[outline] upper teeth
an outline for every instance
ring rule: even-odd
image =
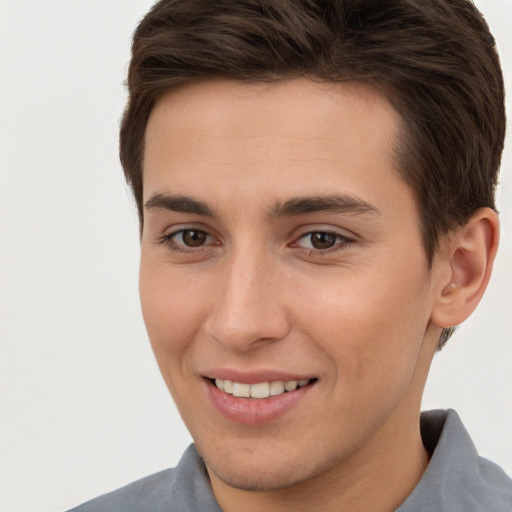
[[[240,383],[221,379],[215,379],[215,383],[218,389],[237,397],[254,398],[265,398],[282,394],[286,391],[294,391],[298,387],[302,387],[308,384],[310,380],[306,379],[297,381],[280,381],[264,382],[253,384]]]

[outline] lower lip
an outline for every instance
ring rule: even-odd
[[[234,422],[249,425],[254,425],[273,421],[281,417],[294,408],[300,403],[314,386],[315,382],[299,388],[291,392],[286,392],[279,395],[260,399],[235,397],[220,390],[208,379],[205,379],[209,397],[216,409],[226,418]]]

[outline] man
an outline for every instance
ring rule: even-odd
[[[77,511],[286,511],[291,510],[440,511],[509,511],[512,506],[512,482],[496,465],[479,457],[456,413],[440,411],[420,415],[421,398],[433,354],[475,309],[488,283],[499,240],[494,194],[505,129],[502,77],[491,34],[475,7],[465,0],[306,1],[162,0],[145,16],[135,33],[128,82],[130,97],[121,128],[121,160],[139,209],[141,244],[140,290],[144,319],[162,375],[195,442],[176,469],[159,473],[79,507]]]

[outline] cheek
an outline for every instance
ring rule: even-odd
[[[183,363],[195,337],[202,324],[205,294],[200,291],[201,284],[170,270],[166,265],[157,265],[152,262],[147,261],[142,256],[141,261],[139,285],[142,311],[149,338],[158,363],[165,378],[166,368]]]
[[[402,273],[400,279],[390,278],[384,274],[368,272],[361,276],[333,279],[319,287],[306,286],[308,293],[302,293],[308,299],[302,306],[299,318],[307,318],[308,325],[303,327],[329,357],[341,379],[362,383],[367,379],[369,387],[380,381],[374,377],[391,381],[395,375],[402,375],[406,381],[412,375],[428,321],[427,291],[417,284],[423,282],[423,276],[412,271],[409,275]]]

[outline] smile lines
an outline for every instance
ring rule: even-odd
[[[214,382],[218,389],[228,394],[231,394],[236,397],[245,398],[255,398],[259,399],[266,398],[270,396],[277,396],[286,392],[295,391],[297,388],[304,387],[312,381],[307,379],[296,381],[280,381],[264,382],[253,384],[240,383],[221,379],[215,379]]]

